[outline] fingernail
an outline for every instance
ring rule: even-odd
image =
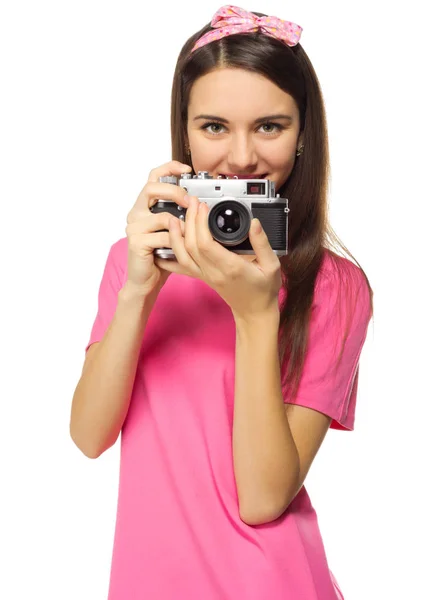
[[[262,229],[262,226],[260,220],[256,218],[253,219],[254,223],[254,229],[255,233],[261,233]]]

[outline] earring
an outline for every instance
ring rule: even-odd
[[[297,156],[299,156],[303,153],[304,147],[303,143],[298,149],[296,155]]]
[[[191,155],[191,151],[189,147],[187,146],[185,146],[185,150],[187,155],[189,156]]]

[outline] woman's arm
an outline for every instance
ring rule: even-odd
[[[235,477],[238,492],[240,516],[247,524],[255,525],[269,522],[279,517],[286,509],[302,485],[311,463],[327,432],[331,419],[324,414],[298,406],[285,405],[282,393],[278,343],[279,311],[275,309],[261,318],[247,322],[236,318],[235,388],[233,434],[233,453]]]
[[[96,458],[116,442],[127,414],[135,378],[141,344],[149,316],[155,301],[155,296],[144,297],[127,283],[119,292],[117,307],[113,318],[102,340],[97,345],[92,356],[87,356],[81,377],[74,393],[72,404],[70,424],[70,435],[77,446],[87,457]]]

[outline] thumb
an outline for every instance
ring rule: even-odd
[[[258,218],[254,218],[251,223],[251,227],[249,233],[249,238],[253,249],[256,255],[258,264],[261,266],[267,266],[271,262],[272,254],[275,256],[272,250],[267,236]]]
[[[257,218],[253,218],[251,224],[251,229],[253,234],[255,235],[259,234],[264,233],[260,220]]]

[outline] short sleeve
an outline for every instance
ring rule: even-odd
[[[293,401],[287,400],[284,390],[284,401],[308,407],[332,417],[331,428],[349,430],[354,430],[355,412],[359,371],[359,361],[372,314],[370,289],[361,269],[346,259],[338,257],[341,262],[332,267],[333,259],[325,260],[326,265],[320,271],[316,283],[312,307],[307,350],[301,380],[296,397]]]
[[[89,341],[84,352],[86,352],[93,343],[101,341],[113,317],[117,307],[118,293],[124,284],[125,272],[127,264],[127,238],[123,238],[111,246],[107,258],[99,288],[98,297],[98,306],[97,313],[92,328]]]

